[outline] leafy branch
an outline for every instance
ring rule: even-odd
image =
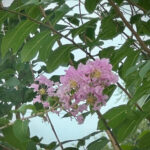
[[[53,32],[58,35],[64,38],[69,41],[78,48],[82,50],[84,52],[92,59],[93,59],[92,55],[86,51],[79,45],[73,40],[64,35],[57,31],[51,26],[35,19],[25,14],[12,10],[10,10],[2,7],[1,6],[0,11],[4,11],[18,15],[26,17],[27,19],[35,23],[43,26],[48,28]]]
[[[133,34],[136,38],[139,43],[143,49],[144,50],[149,54],[150,54],[150,50],[141,39],[140,37],[128,22],[122,13],[119,8],[112,0],[108,0],[109,2],[115,10],[116,12],[120,17],[125,24],[128,28]]]

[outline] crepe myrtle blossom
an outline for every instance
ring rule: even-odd
[[[87,110],[88,106],[94,110],[99,110],[102,106],[106,104],[106,100],[108,99],[108,96],[103,94],[104,89],[112,84],[114,84],[118,81],[118,77],[112,72],[112,66],[109,62],[109,59],[97,59],[94,61],[88,61],[85,65],[83,64],[79,64],[78,68],[76,69],[72,66],[67,70],[65,75],[60,77],[60,85],[57,91],[57,96],[59,97],[59,101],[62,103],[62,107],[69,113],[76,118],[79,123],[82,123],[83,119],[82,113]]]
[[[55,91],[54,84],[55,84],[54,82],[50,80],[46,77],[42,75],[39,76],[39,77],[35,79],[35,83],[33,83],[30,87],[34,89],[34,92],[37,92],[37,96],[33,99],[33,103],[37,103],[35,102],[42,103],[43,105],[43,107],[48,108],[49,106],[49,102],[46,101],[46,100],[48,96],[52,97],[55,96]]]
[[[77,123],[81,123],[85,120],[84,119],[82,114],[88,110],[88,107],[93,110],[96,111],[100,109],[101,107],[105,105],[108,98],[108,96],[103,93],[104,89],[109,86],[116,83],[118,81],[118,77],[112,71],[112,66],[109,62],[109,59],[97,59],[94,61],[89,61],[85,64],[79,64],[78,68],[76,69],[72,66],[70,66],[65,75],[60,77],[60,83],[55,83],[51,81],[44,76],[40,76],[39,78],[35,79],[35,83],[30,86],[35,89],[33,90],[38,93],[33,102],[37,102],[42,103],[44,107],[49,107],[49,103],[45,101],[43,101],[42,96],[42,95],[47,94],[47,96],[51,97],[55,96],[59,99],[60,107],[61,110],[64,110],[73,116],[79,122]]]

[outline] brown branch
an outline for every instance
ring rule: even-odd
[[[93,59],[93,56],[89,53],[83,48],[79,45],[73,40],[62,34],[56,30],[52,27],[47,24],[46,24],[31,17],[25,14],[19,12],[13,11],[15,10],[11,10],[4,8],[0,8],[0,11],[4,11],[18,15],[26,17],[27,19],[37,24],[44,26],[48,28],[54,33],[64,38],[69,41],[75,46],[80,49],[84,52],[92,59]]]
[[[52,111],[58,107],[59,106],[55,107],[49,109],[42,112],[39,112],[30,116],[21,118],[18,120],[22,120],[22,121],[26,120],[39,116],[44,115],[44,114],[49,112]],[[0,131],[1,130],[10,126],[14,124],[15,122],[16,121],[12,122],[11,122],[5,125],[0,127]]]
[[[146,14],[148,12],[146,10],[137,4],[131,1],[132,0],[127,0],[127,2],[133,6],[135,6],[141,10]]]
[[[104,8],[104,6],[100,4],[100,5],[107,14],[108,15],[109,15],[108,11]],[[129,37],[123,30],[122,34],[123,32],[123,35],[127,36],[126,37],[126,38],[131,39],[130,35]],[[137,43],[133,43],[134,46],[138,49],[139,49],[137,45],[135,44]],[[121,27],[119,26],[121,25],[116,22],[119,27]]]
[[[104,124],[106,128],[106,132],[111,142],[114,149],[115,150],[121,150],[121,148],[116,138],[111,130],[111,129],[107,123],[105,119],[99,111],[96,112],[99,118],[100,119],[101,119]]]
[[[1,144],[0,145],[0,149],[2,146],[2,150],[13,150]]]
[[[143,49],[145,51],[149,54],[150,54],[150,49],[148,49],[148,48],[145,44],[141,39],[140,37],[128,22],[125,18],[124,16],[117,5],[112,1],[114,0],[108,0],[109,2],[112,6],[116,12],[120,17],[125,24],[128,28],[133,34],[136,38],[140,45]]]
[[[46,114],[46,118],[47,116],[48,121],[50,124],[54,134],[55,134],[55,136],[58,142],[60,147],[61,147],[61,150],[63,150],[63,148],[62,144],[59,139],[54,127],[52,123],[48,114],[47,112]]]
[[[119,83],[117,82],[118,87],[121,89],[122,89],[123,92],[127,95],[129,99],[132,99],[132,97],[128,91]],[[136,102],[135,106],[142,112],[144,111],[142,109]]]
[[[46,21],[47,18],[44,8],[41,6],[40,5],[40,10],[42,14]],[[53,28],[53,27],[50,21],[45,22],[52,28]],[[57,40],[58,45],[61,46],[63,44],[59,41],[61,40]],[[55,34],[57,33],[53,32],[55,36]]]
[[[127,95],[130,100],[132,97],[128,91],[118,82],[117,83],[118,87],[121,89],[122,89],[123,92]]]

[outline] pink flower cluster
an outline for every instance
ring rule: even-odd
[[[85,65],[83,64],[79,64],[78,68],[76,69],[72,66],[67,70],[65,75],[60,77],[60,83],[57,88],[58,89],[54,88],[54,83],[46,78],[47,77],[41,76],[35,80],[39,82],[38,84],[32,84],[32,88],[39,93],[35,99],[33,100],[35,104],[35,102],[39,102],[43,103],[44,107],[48,107],[49,105],[48,103],[41,100],[42,86],[40,85],[45,85],[46,87],[46,92],[50,97],[54,96],[58,97],[61,108],[76,118],[76,120],[80,123],[82,123],[84,119],[83,118],[82,114],[87,111],[89,105],[91,109],[95,111],[99,110],[102,106],[106,104],[107,97],[108,96],[103,94],[103,90],[107,87],[117,82],[118,78],[112,71],[112,65],[110,64],[108,59],[97,59],[94,61],[88,61]]]
[[[37,94],[35,98],[33,99],[33,103],[39,102],[37,103],[42,103],[45,108],[48,108],[49,106],[49,102],[46,101],[47,96],[51,97],[55,96],[55,93],[54,82],[46,78],[46,77],[42,75],[40,76],[39,77],[35,79],[35,83],[33,83],[30,87],[34,89],[34,92],[37,92]]]
[[[82,113],[87,110],[88,106],[90,106],[94,111],[99,110],[101,106],[105,105],[108,96],[103,94],[103,90],[107,87],[117,82],[118,78],[112,71],[112,65],[110,64],[108,59],[97,59],[94,61],[89,61],[84,65],[85,64],[80,64],[76,70],[74,67],[71,67],[66,71],[66,75],[60,78],[61,86],[58,88],[57,95],[64,109],[76,118],[79,123],[82,123],[83,120]]]

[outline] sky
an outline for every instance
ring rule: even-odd
[[[59,138],[60,138],[60,141],[71,140],[81,138],[97,130],[98,117],[95,115],[90,115],[86,118],[84,123],[81,125],[78,124],[74,119],[72,120],[69,118],[60,118],[64,115],[62,114],[59,116],[55,114],[51,113],[49,113],[49,115],[57,133]],[[47,144],[53,141],[56,141],[56,139],[50,127],[49,123],[38,117],[34,117],[36,118],[31,119],[30,124],[30,128],[31,136],[35,136],[36,135],[41,138],[43,138],[42,142]],[[108,110],[113,107],[126,103],[124,96],[120,97],[120,91],[118,88],[116,91],[108,102],[107,102],[106,106],[103,106],[101,110],[102,113],[106,112]],[[77,60],[82,58],[85,57],[85,54],[79,50],[77,50],[72,53],[75,55],[75,59]],[[64,74],[64,70],[67,69],[63,67],[59,67],[56,71],[49,75],[46,76],[59,75]],[[114,45],[119,44],[114,42],[117,40],[110,40],[105,44],[105,48],[106,47],[113,44]],[[12,1],[13,0],[3,0],[4,7],[5,6],[9,6]],[[83,7],[81,11],[85,11]],[[118,42],[122,43],[125,41],[120,41]],[[63,42],[66,43],[68,42],[64,40]],[[69,6],[72,5],[70,2]],[[93,54],[96,53],[94,50]],[[74,10],[77,11],[79,10]]]

